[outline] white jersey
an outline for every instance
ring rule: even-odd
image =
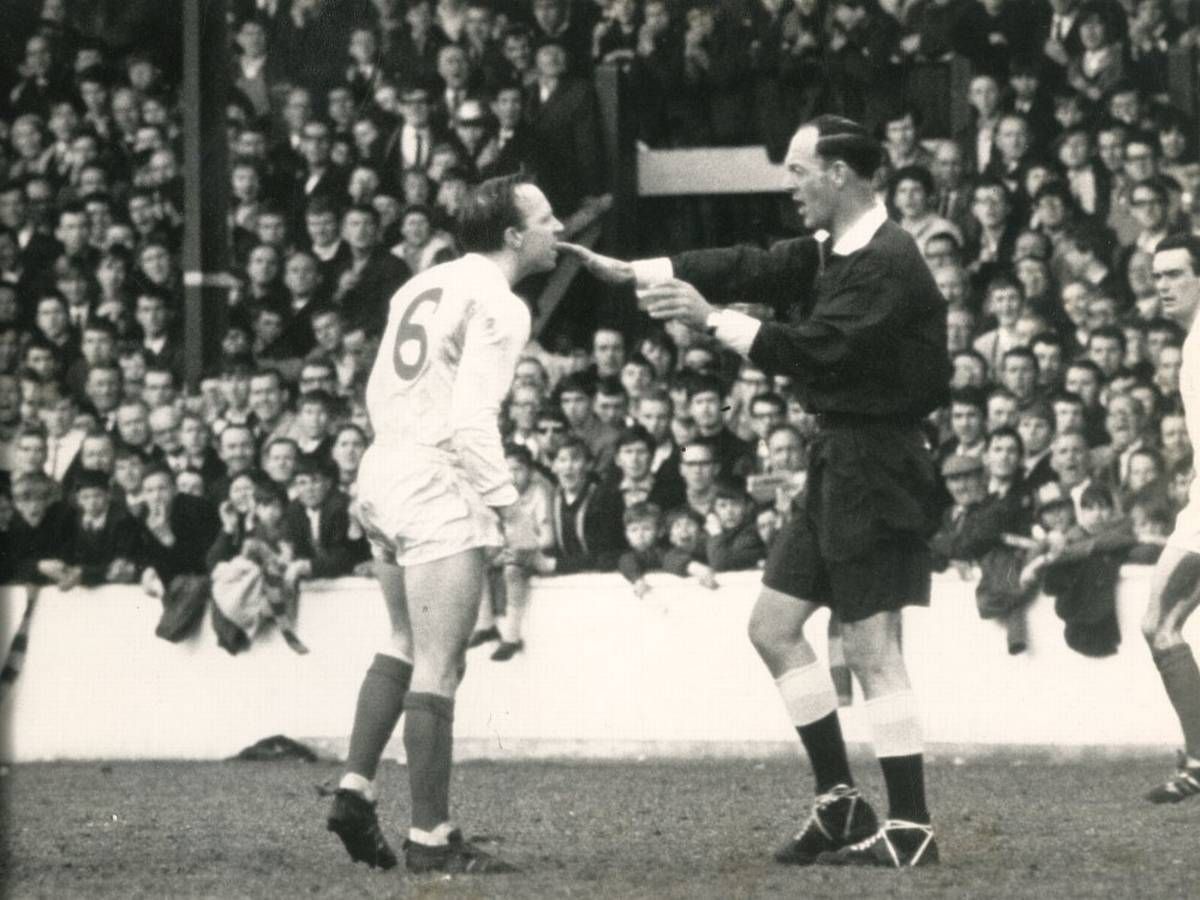
[[[498,423],[500,404],[510,386],[518,357],[529,340],[530,312],[493,261],[474,253],[460,259],[432,267],[408,281],[391,299],[388,321],[366,390],[366,403],[378,447],[399,451],[388,456],[407,471],[448,464],[454,466],[488,506],[506,506],[518,498],[504,457]]]
[[[1183,345],[1179,379],[1180,393],[1183,404],[1186,428],[1192,447],[1200,449],[1200,317],[1196,317]],[[1194,477],[1189,490],[1188,506],[1196,511],[1200,511],[1200,480]]]

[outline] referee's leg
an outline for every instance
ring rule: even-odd
[[[889,799],[889,819],[926,825],[930,822],[925,793],[923,765],[923,740],[918,707],[908,677],[901,646],[901,611],[878,612],[858,621],[843,623],[846,661],[862,687],[875,751],[884,775]]]

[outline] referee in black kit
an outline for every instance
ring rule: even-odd
[[[693,251],[662,259],[625,263],[573,245],[562,245],[600,279],[613,283],[637,282],[641,305],[656,319],[677,319],[709,332],[768,372],[791,375],[807,409],[817,413],[821,428],[812,448],[806,492],[773,547],[749,626],[749,637],[772,675],[813,766],[817,796],[802,828],[774,856],[779,863],[904,867],[937,863],[938,851],[926,803],[919,713],[901,650],[901,607],[929,604],[931,563],[926,538],[936,524],[937,480],[920,422],[948,399],[950,370],[945,334],[945,304],[912,238],[888,219],[870,181],[882,160],[882,148],[858,122],[823,115],[796,130],[785,160],[790,191],[806,224],[817,236],[780,242],[767,251],[746,247]],[[883,824],[853,784],[831,679],[803,634],[804,625],[819,605],[828,605],[843,623],[846,659],[864,690],[873,740],[887,786],[889,815]],[[763,323],[734,310],[714,308],[701,294],[767,301],[792,321]]]

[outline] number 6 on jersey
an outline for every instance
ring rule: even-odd
[[[419,312],[429,303],[435,310],[442,296],[442,289],[435,286],[415,296],[405,311],[398,325],[393,352],[394,369],[398,377],[406,381],[414,379],[423,370],[428,352],[428,340],[426,330],[423,325],[416,321]]]

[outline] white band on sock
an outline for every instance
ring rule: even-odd
[[[804,726],[823,718],[838,709],[837,696],[828,669],[817,660],[809,664],[789,670],[775,680],[792,724],[796,727]]]
[[[877,758],[915,755],[923,752],[923,742],[921,722],[915,694],[911,689],[867,700],[865,704],[866,715],[870,724],[875,752]]]
[[[374,803],[377,799],[377,789],[374,782],[357,773],[347,772],[341,779],[338,786],[341,789],[351,790],[360,794],[369,802]]]
[[[450,834],[458,828],[453,822],[443,822],[430,831],[426,831],[415,827],[409,827],[409,840],[427,846],[444,846],[448,844]]]

